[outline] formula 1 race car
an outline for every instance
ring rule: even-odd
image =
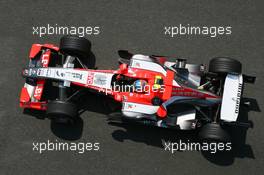
[[[167,57],[162,56],[134,54],[124,50],[119,50],[119,68],[116,70],[97,70],[90,66],[91,43],[87,39],[74,36],[63,36],[60,41],[60,48],[50,44],[33,44],[29,56],[29,64],[27,68],[23,69],[23,75],[26,81],[21,91],[20,102],[20,107],[46,111],[48,117],[58,122],[64,122],[73,121],[78,117],[79,111],[78,104],[73,99],[84,89],[100,94],[104,94],[112,98],[120,104],[123,117],[141,123],[154,125],[159,127],[170,128],[174,128],[184,130],[200,129],[199,135],[201,139],[221,141],[228,141],[230,137],[227,131],[224,129],[226,125],[233,125],[250,127],[248,123],[242,123],[238,121],[240,102],[243,86],[245,82],[254,83],[255,77],[248,76],[241,74],[242,66],[240,62],[234,59],[223,57],[219,57],[211,59],[208,72],[203,64],[188,64],[185,59],[176,59],[172,62],[168,61]]]

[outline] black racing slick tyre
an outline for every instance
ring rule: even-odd
[[[221,124],[213,123],[206,123],[201,129],[199,133],[199,136],[200,140],[210,142],[229,142],[230,140],[230,136],[227,131],[224,130],[220,125]]]
[[[68,102],[64,101],[55,100],[48,103],[47,108],[46,114],[47,114],[49,118],[59,123],[65,123],[74,122],[78,116],[78,110],[77,106],[73,103]]]
[[[209,67],[209,72],[224,74],[231,73],[235,73],[240,74],[242,70],[242,64],[238,61],[234,59],[225,57],[218,57],[210,60]]]
[[[85,38],[83,37],[81,37],[68,35],[67,36],[63,36],[60,40],[60,51],[64,54],[65,54],[78,57],[80,59],[89,57],[91,50],[91,42]]]

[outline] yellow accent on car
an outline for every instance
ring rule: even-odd
[[[156,89],[160,89],[161,87],[161,83],[162,85],[161,81],[162,83],[162,77],[160,76],[155,76],[155,79],[153,87]]]

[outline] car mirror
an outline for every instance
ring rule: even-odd
[[[126,50],[118,50],[118,54],[121,58],[126,59],[131,59],[133,55],[134,54],[130,53]]]

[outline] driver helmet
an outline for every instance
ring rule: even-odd
[[[133,84],[134,90],[137,92],[144,92],[146,89],[145,88],[147,84],[147,81],[143,80],[136,80]]]

